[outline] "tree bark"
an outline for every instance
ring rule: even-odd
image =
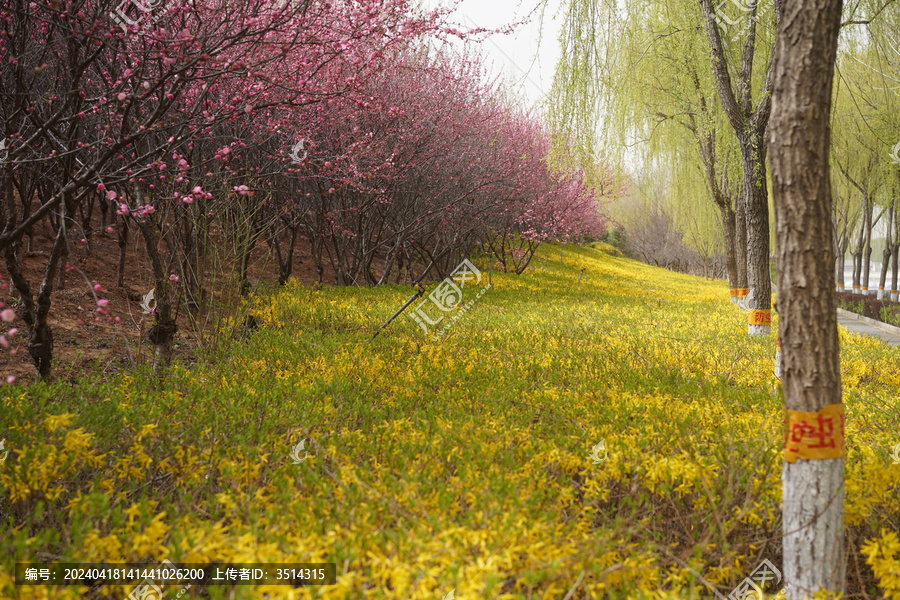
[[[154,318],[154,324],[148,333],[148,339],[154,346],[153,372],[157,377],[161,377],[172,361],[174,337],[177,332],[177,325],[173,315],[173,305],[167,286],[169,282],[160,252],[155,226],[150,220],[137,221],[137,226],[144,239],[147,255],[150,261],[155,286],[157,303]]]
[[[835,297],[832,286],[834,258],[831,187],[829,165],[831,96],[842,0],[786,0],[776,42],[769,146],[773,179],[777,241],[778,292],[777,297],[782,348],[783,391],[786,409],[813,412],[842,402]],[[822,589],[843,593],[845,586],[845,561],[843,531],[843,485],[844,457],[784,461],[783,492],[784,573],[788,600],[801,600]]]
[[[126,264],[126,254],[128,242],[128,226],[127,217],[122,217],[122,226],[117,229],[117,243],[119,250],[119,255],[117,273],[117,285],[120,289],[124,287],[124,272]],[[115,221],[115,216],[112,217]]]
[[[834,211],[832,216],[834,235],[833,239],[836,256],[835,273],[836,291],[841,292],[845,292],[845,263],[846,255],[849,245],[850,232],[849,215],[849,209],[843,210],[841,203],[841,196],[835,191],[833,191],[833,205]]]
[[[834,244],[834,248],[836,256],[835,265],[835,288],[837,292],[843,292],[845,283],[844,262],[845,260],[846,246],[842,245],[842,239],[837,233],[834,222],[833,223],[834,232],[833,236]]]
[[[771,284],[769,258],[769,226],[768,195],[765,174],[765,141],[763,137],[765,126],[761,130],[757,129],[747,143],[742,142],[743,188],[742,193],[745,198],[745,206],[747,226],[747,281],[749,290],[745,306],[753,311],[766,311],[770,316],[771,304]],[[767,324],[750,323],[747,332],[751,335],[769,335],[771,327]]]
[[[894,242],[892,236],[892,230],[891,225],[893,221],[893,214],[894,210],[893,205],[889,205],[887,215],[888,219],[887,221],[888,225],[885,237],[885,243],[882,255],[882,266],[879,280],[879,284],[877,296],[877,300],[882,300],[885,296],[885,288],[888,270],[890,266]]]
[[[743,306],[751,310],[748,331],[750,335],[766,335],[770,333],[771,306],[771,286],[769,262],[769,236],[768,203],[766,184],[766,155],[765,138],[771,111],[772,62],[770,62],[756,102],[752,99],[752,77],[756,46],[757,3],[752,4],[746,12],[747,32],[739,64],[730,65],[721,38],[712,0],[700,0],[709,45],[712,70],[719,97],[724,111],[739,143],[743,175],[740,207],[746,227],[746,274],[749,293]],[[781,22],[782,0],[774,0],[773,5],[776,22]],[[742,222],[737,222],[737,230],[740,237]]]
[[[52,331],[48,321],[54,279],[57,273],[57,269],[65,249],[65,228],[61,227],[56,231],[56,238],[48,259],[41,285],[35,298],[21,268],[21,264],[18,256],[21,242],[17,242],[8,246],[4,250],[7,268],[11,279],[22,300],[21,314],[27,328],[29,342],[27,348],[36,370],[36,374],[39,381],[49,382],[52,375],[52,364],[54,344]]]
[[[872,223],[872,213],[874,208],[872,199],[867,194],[865,197],[865,209],[863,222],[864,232],[864,242],[862,261],[863,259],[862,272],[862,294],[869,295],[869,281],[871,265],[871,240],[873,224]]]
[[[898,266],[900,266],[900,206],[894,213],[893,226],[889,222],[889,227],[893,227],[894,234],[893,237],[894,243],[892,251],[892,282],[890,296],[891,301],[898,301]]]
[[[66,276],[67,274],[65,268],[59,270],[57,275],[58,281],[56,286],[58,290],[64,290],[66,287]],[[60,260],[65,261],[68,256],[65,246],[60,257]],[[69,264],[68,262],[63,264]]]
[[[280,239],[281,231],[276,227],[269,237],[270,244],[278,266],[278,277],[279,285],[285,286],[287,282],[292,274],[293,266],[293,257],[300,226],[295,223],[287,223],[286,227],[288,234],[288,246],[286,250],[282,252]]]
[[[861,292],[861,277],[863,261],[863,254],[865,231],[865,218],[861,220],[860,230],[856,247],[851,254],[853,258],[852,292],[857,294]]]
[[[726,207],[720,210],[723,224],[723,232],[726,260],[726,267],[729,284],[731,290],[735,290],[739,288],[738,281],[738,270],[736,253],[735,212],[729,207]],[[737,303],[737,297],[732,294],[731,299],[732,303]]]
[[[715,142],[716,130],[707,128],[691,115],[686,127],[695,135],[703,164],[709,190],[714,203],[720,211],[725,249],[727,275],[729,283],[731,302],[736,304],[739,300],[738,290],[746,286],[746,273],[741,281],[738,273],[738,263],[736,253],[736,215],[733,207],[732,194],[727,190],[728,186],[726,171],[722,169],[723,181],[721,185],[716,170],[718,157],[715,150]],[[692,70],[692,76],[697,92],[698,102],[704,121],[711,116],[696,71]],[[704,260],[704,270],[707,275],[706,264]]]
[[[836,236],[837,242],[836,248],[837,256],[836,273],[837,291],[843,292],[846,291],[845,270],[846,256],[850,243],[850,236],[849,227],[845,222],[841,234]]]
[[[737,200],[734,218],[735,222],[735,254],[737,281],[737,289],[740,290],[739,297],[739,304],[743,305],[746,298],[746,291],[748,287],[747,274],[747,226],[745,216],[744,200],[739,193]]]
[[[843,253],[839,253],[837,257],[836,264],[836,291],[843,292],[845,287],[844,265],[845,261],[845,256]]]

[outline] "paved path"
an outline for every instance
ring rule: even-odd
[[[878,338],[895,347],[900,346],[900,334],[894,333],[882,328],[844,315],[838,312],[838,323],[853,332]]]

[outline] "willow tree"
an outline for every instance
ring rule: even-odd
[[[770,309],[769,234],[765,154],[762,138],[768,117],[768,60],[774,35],[775,9],[769,6],[759,24],[755,7],[747,31],[733,32],[736,40],[743,40],[740,53],[731,38],[722,41],[714,15],[710,17],[714,36],[697,25],[705,20],[701,6],[689,0],[570,0],[561,41],[563,50],[550,97],[550,112],[554,125],[562,131],[573,132],[587,145],[599,138],[606,148],[619,148],[622,162],[670,160],[683,166],[689,156],[704,172],[708,195],[721,212],[723,237],[735,259],[728,273],[732,289],[750,289],[748,308]],[[749,327],[750,333],[767,333],[767,325]],[[710,70],[709,55],[721,57]],[[754,103],[754,88],[759,99]]]
[[[733,228],[734,214],[730,209],[730,204],[720,205],[706,199],[706,175],[699,166],[691,173],[680,174],[683,169],[672,179],[668,197],[672,199],[670,208],[677,227],[682,234],[685,245],[696,253],[697,265],[696,274],[706,277],[720,277],[723,272],[727,275],[736,267],[733,237],[730,246],[726,247],[722,227],[729,221]],[[695,161],[683,160],[682,164],[689,164]],[[727,209],[730,213],[730,219],[725,215]],[[737,302],[737,297],[732,297],[733,302]]]
[[[757,2],[739,5],[740,11],[729,19],[716,10],[733,9],[730,2],[714,8],[711,0],[700,0],[715,82],[722,106],[739,144],[743,177],[741,195],[747,226],[747,265],[749,290],[746,305],[752,310],[748,333],[766,335],[770,332],[771,312],[771,284],[769,266],[769,217],[766,178],[766,150],[765,137],[771,110],[772,52],[773,37],[768,35],[781,19],[781,0],[774,0],[771,6]],[[761,85],[755,86],[754,74],[765,73]],[[736,25],[742,25],[741,31],[735,31]],[[732,23],[731,30],[723,23]]]
[[[835,251],[835,271],[836,291],[841,292],[845,291],[845,265],[847,253],[850,249],[853,232],[858,225],[862,210],[861,204],[856,200],[856,196],[849,183],[841,181],[837,178],[833,178],[832,184],[833,192],[832,205],[833,243]],[[837,126],[838,120],[832,117],[833,127]],[[832,144],[832,155],[834,155],[834,144]]]
[[[900,191],[900,148],[893,150],[900,141],[900,94],[897,87],[900,82],[900,36],[897,32],[900,25],[900,9],[891,5],[877,5],[863,7],[863,11],[878,15],[878,19],[848,18],[837,60],[838,77],[835,86],[834,99],[832,164],[836,167],[838,181],[858,199],[860,219],[854,251],[854,287],[860,287],[863,293],[874,293],[874,289],[868,289],[873,230],[881,219],[885,242],[882,254],[882,265],[878,286],[878,299],[884,297],[888,270],[893,262],[892,272],[897,273],[898,233],[900,218],[898,211],[898,195]],[[896,297],[897,284],[896,275],[892,278],[891,295]]]
[[[886,173],[883,164],[889,162],[888,153],[884,151],[884,134],[880,130],[879,121],[885,106],[883,93],[875,74],[865,65],[877,58],[866,31],[846,30],[837,64],[838,75],[834,92],[832,165],[836,168],[836,179],[847,192],[848,199],[854,205],[859,216],[856,234],[849,240],[853,259],[853,289],[855,293],[874,294],[874,286],[869,286],[873,230],[886,214],[889,203]]]
[[[876,85],[881,91],[880,98],[882,102],[879,120],[880,141],[882,156],[890,158],[890,162],[883,161],[888,183],[892,220],[888,224],[888,230],[891,243],[886,245],[884,257],[886,263],[888,259],[887,252],[890,252],[891,268],[891,282],[890,299],[894,301],[900,300],[900,282],[897,277],[900,273],[900,8],[895,4],[889,4],[884,10],[877,13],[877,18],[866,24],[866,30],[870,35],[871,44],[874,50],[874,61],[867,66],[876,74]],[[886,270],[882,269],[881,284],[885,286]],[[876,4],[874,11],[880,9]]]

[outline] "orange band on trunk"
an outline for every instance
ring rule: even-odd
[[[845,416],[843,404],[831,404],[816,412],[785,410],[785,427],[783,451],[784,460],[793,463],[799,458],[810,460],[819,459],[839,458],[845,455],[845,447],[844,430]]]
[[[749,313],[748,321],[750,325],[771,326],[771,310],[751,310]]]
[[[731,289],[729,290],[730,294],[731,297],[735,297],[738,296],[738,289],[734,288],[736,289]]]
[[[746,288],[740,288],[738,289],[737,290],[738,294],[736,295],[740,298],[743,298],[747,296],[750,289]]]

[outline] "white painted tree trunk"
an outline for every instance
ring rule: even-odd
[[[782,377],[782,363],[781,350],[780,339],[776,341],[776,350],[775,361],[774,374],[776,378],[781,379]]]
[[[771,327],[768,325],[748,324],[748,335],[769,335],[771,331]],[[754,301],[757,293],[757,289],[751,288],[747,296],[744,307],[747,308],[754,306]],[[751,313],[752,315],[752,308]]]
[[[791,583],[786,600],[804,600],[820,589],[814,582],[823,582],[830,591],[845,591],[843,516],[844,488],[843,484],[844,458],[811,460],[798,459],[795,463],[784,462],[783,483],[784,578]],[[827,490],[837,490],[836,496]]]

